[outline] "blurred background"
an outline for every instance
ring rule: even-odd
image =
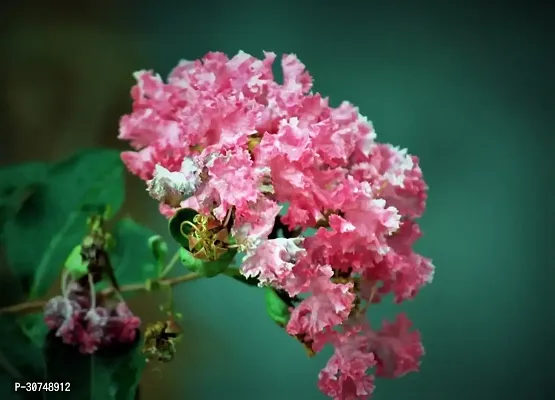
[[[259,57],[264,50],[296,53],[315,77],[315,90],[331,97],[333,105],[349,99],[374,122],[380,141],[395,143],[419,156],[430,190],[428,210],[421,223],[425,234],[417,250],[434,259],[437,269],[434,283],[423,290],[416,300],[400,307],[385,303],[373,311],[375,321],[405,309],[422,333],[427,352],[420,372],[394,381],[378,381],[375,400],[487,399],[506,396],[550,399],[555,389],[553,301],[549,293],[555,284],[551,215],[555,102],[554,85],[553,7],[546,3],[496,1],[480,3],[390,1],[386,2],[271,1],[197,2],[160,0],[143,4],[112,0],[80,1],[12,1],[1,5],[0,122],[0,164],[36,160],[54,160],[87,146],[127,147],[116,140],[119,116],[130,111],[131,72],[145,67],[165,75],[181,58],[195,59],[214,49],[232,55],[240,49]],[[266,317],[261,293],[219,278],[206,282],[195,282],[177,289],[178,306],[184,315],[185,336],[174,362],[157,371],[150,367],[141,385],[141,399],[243,400],[323,399],[316,386],[317,375],[330,353],[309,360],[300,346]],[[126,212],[164,234],[165,222],[145,192],[142,182],[129,176]],[[135,311],[147,320],[158,318],[155,301],[147,297],[134,300]]]

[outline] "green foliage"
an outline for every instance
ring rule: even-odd
[[[211,278],[225,272],[233,260],[236,254],[236,250],[231,250],[222,255],[218,260],[212,261],[206,261],[195,258],[192,253],[182,247],[180,250],[180,258],[183,265],[192,272],[196,272],[207,278]]]
[[[44,338],[48,332],[48,328],[44,322],[42,314],[38,313],[39,314],[27,314],[18,316],[16,323],[18,324],[22,331],[35,347],[40,348],[44,345]]]
[[[25,291],[32,300],[45,295],[57,277],[68,255],[84,236],[87,217],[98,210],[104,210],[108,205],[115,213],[121,206],[124,198],[123,167],[117,152],[109,150],[87,150],[54,165],[35,164],[12,167],[9,195],[3,197],[0,203],[9,205],[4,207],[3,240],[10,269],[23,281]],[[38,172],[37,176],[45,179],[33,182],[30,171],[42,171],[47,173]],[[21,186],[17,186],[19,181],[13,174],[22,173]]]
[[[87,219],[93,215],[105,214],[107,208],[116,215],[124,200],[123,168],[118,152],[107,150],[87,150],[58,163],[30,163],[0,168],[0,236],[3,245],[0,263],[9,267],[1,272],[0,305],[5,305],[34,300],[43,297],[56,281],[63,266],[79,277],[89,272],[81,257],[81,242],[88,232]],[[50,392],[37,397],[47,399],[68,398],[134,400],[137,385],[144,367],[144,357],[137,349],[139,341],[130,347],[118,347],[94,356],[81,355],[75,348],[62,344],[51,332],[48,336],[41,312],[26,315],[0,314],[0,388],[3,398],[21,398],[21,395],[9,397],[13,392],[13,381],[46,382],[71,382],[71,392]],[[106,248],[120,285],[141,284],[158,277],[167,256],[167,245],[153,232],[128,218],[116,222],[113,233],[114,245]]]
[[[3,398],[7,393],[14,394],[16,399],[18,395],[13,393],[14,387],[14,381],[42,381],[44,373],[44,362],[41,350],[44,340],[44,336],[47,330],[40,314],[26,314],[22,315],[6,314],[0,314],[0,392]],[[0,281],[0,297],[2,305],[16,303],[25,299],[20,286],[15,277],[7,272],[3,271]]]
[[[290,313],[289,309],[290,307],[279,295],[273,288],[266,287],[265,290],[265,297],[266,309],[268,314],[272,320],[281,326],[286,326],[290,318]]]
[[[79,352],[76,348],[65,345],[55,335],[51,334],[47,337],[44,351],[46,366],[45,382],[69,382],[70,393],[64,392],[44,392],[44,399],[51,400],[72,398],[87,400],[134,400],[142,372],[145,366],[145,359],[140,352],[139,345],[142,341],[139,336],[133,344],[125,346],[120,345],[116,348],[99,351],[93,355],[85,355]]]
[[[6,221],[11,215],[15,215],[36,190],[46,181],[48,173],[48,167],[46,163],[28,163],[18,165],[10,166],[0,169],[0,229],[3,234],[3,227]]]
[[[117,224],[113,232],[113,236],[115,245],[109,252],[115,272],[116,279],[120,285],[142,283],[159,277],[160,273],[160,267],[165,261],[164,247],[165,243],[160,239],[155,240],[157,249],[153,251],[153,238],[157,236],[153,231],[136,223],[130,218],[123,218]]]
[[[42,381],[44,374],[44,361],[41,349],[44,338],[38,335],[46,333],[46,328],[40,315],[30,316],[26,316],[24,321],[18,321],[18,317],[11,315],[0,315],[0,378],[11,382],[11,390],[13,390],[13,381]]]

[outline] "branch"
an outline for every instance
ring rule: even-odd
[[[0,314],[25,314],[37,312],[43,309],[47,302],[47,300],[39,300],[37,301],[33,301],[25,302],[1,308],[0,309]],[[161,279],[154,282],[162,286],[172,286],[197,279],[202,277],[201,275],[195,272],[190,273],[173,278]],[[145,284],[131,284],[129,285],[125,285],[120,288],[120,293],[138,292],[143,291],[148,291],[148,286]],[[115,293],[116,289],[113,287],[109,287],[98,294],[102,297],[108,297]]]

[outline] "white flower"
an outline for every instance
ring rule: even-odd
[[[200,175],[201,170],[197,163],[192,158],[185,158],[182,164],[180,171],[175,172],[171,172],[160,165],[156,165],[153,179],[147,182],[147,190],[151,197],[163,203],[173,207],[178,207],[182,201],[190,197],[194,194],[201,182]]]

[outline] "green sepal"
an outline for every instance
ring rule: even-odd
[[[196,272],[207,278],[211,278],[225,272],[233,261],[237,253],[237,249],[230,249],[217,260],[213,261],[206,261],[195,258],[191,252],[184,248],[180,248],[180,257],[182,264],[192,272]]]
[[[174,239],[178,243],[183,247],[187,249],[189,248],[189,241],[187,235],[191,232],[192,228],[191,226],[185,223],[186,221],[193,222],[194,217],[200,213],[192,209],[184,208],[177,211],[175,215],[169,220],[169,230],[171,235]]]
[[[152,235],[148,240],[148,244],[153,256],[157,263],[159,268],[163,268],[165,262],[168,254],[168,246],[167,244],[160,235]]]

